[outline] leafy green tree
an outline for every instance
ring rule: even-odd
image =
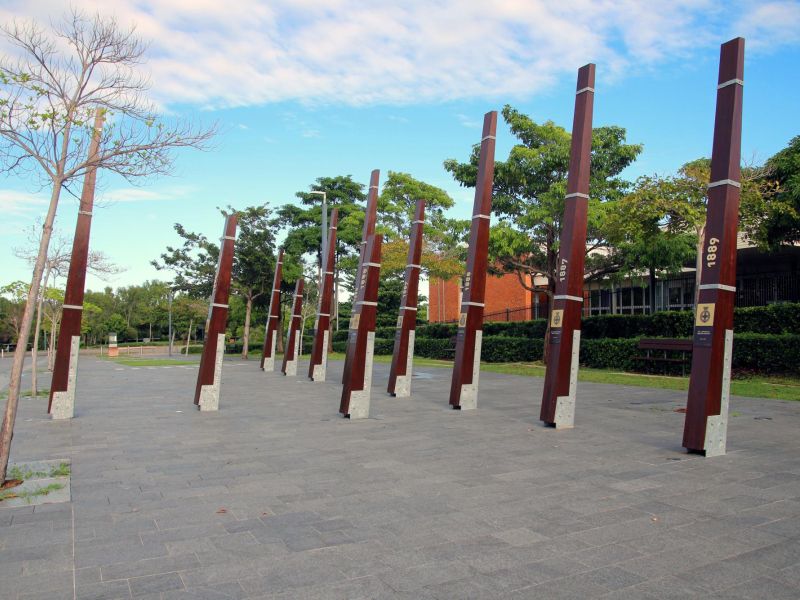
[[[4,286],[0,287],[0,295],[8,300],[4,317],[6,322],[13,331],[13,341],[18,344],[20,343],[20,334],[25,306],[25,302],[27,297],[29,286],[22,281],[15,281]]]
[[[512,148],[506,161],[496,161],[492,210],[495,216],[490,237],[490,263],[500,272],[515,273],[524,287],[532,291],[553,293],[570,155],[571,134],[551,121],[539,123],[507,105],[501,112],[511,131],[521,141]],[[602,228],[609,205],[622,197],[630,185],[619,174],[633,162],[642,150],[642,145],[626,143],[626,130],[616,126],[594,128],[592,136],[591,170],[587,244],[587,272],[599,273],[610,268],[604,260],[594,265],[591,253],[607,244]],[[445,161],[444,167],[462,186],[475,187],[480,148],[476,145],[467,164],[452,159]],[[536,276],[547,277],[548,285],[541,289],[534,284]]]
[[[778,152],[766,162],[764,179],[777,185],[771,198],[766,213],[755,237],[761,246],[776,250],[780,245],[800,242],[800,135],[791,140],[786,148]]]

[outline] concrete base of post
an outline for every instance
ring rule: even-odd
[[[482,330],[477,330],[475,334],[474,354],[473,363],[472,383],[468,384],[462,385],[459,401],[459,406],[454,408],[460,410],[473,410],[477,408],[477,404],[479,387],[480,363],[482,344]]]
[[[320,364],[314,365],[312,375],[310,379],[315,382],[325,382],[326,377],[328,354],[329,332],[327,329],[323,334],[323,342],[321,362]]]
[[[271,342],[270,355],[264,358],[263,371],[266,372],[273,372],[275,368],[275,361],[276,339],[277,331],[273,335]]]
[[[200,399],[198,409],[203,412],[210,411],[217,411],[219,407],[219,403],[221,376],[225,346],[225,337],[224,333],[219,333],[218,337],[215,358],[215,363],[213,384],[209,385],[205,385],[201,387]]]
[[[706,457],[718,456],[726,454],[726,446],[730,391],[732,358],[733,330],[726,330],[725,335],[723,361],[723,376],[721,394],[720,414],[707,417],[704,451]]]
[[[577,379],[579,364],[580,338],[581,331],[576,329],[573,333],[573,341],[571,357],[570,370],[569,392],[567,396],[561,396],[556,399],[556,406],[553,427],[557,429],[568,429],[574,427],[574,421],[576,398]]]
[[[395,380],[394,397],[409,397],[411,394],[411,385],[413,370],[413,362],[415,339],[415,330],[409,331],[407,356],[406,359],[406,372],[403,376],[398,375]]]
[[[365,355],[363,389],[351,391],[348,417],[351,419],[357,419],[368,418],[369,414],[371,397],[371,386],[373,363],[375,333],[370,331],[367,335],[367,341]]]
[[[51,415],[53,420],[58,420],[71,419],[74,415],[75,393],[80,344],[80,336],[72,336],[70,346],[70,352],[67,387],[66,391],[57,391],[53,393],[53,399],[51,409]]]
[[[289,376],[296,376],[297,374],[298,359],[299,355],[300,341],[299,334],[295,335],[294,348],[294,359],[287,361],[285,366],[284,375]]]

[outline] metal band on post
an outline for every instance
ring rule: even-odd
[[[481,142],[479,163],[469,241],[468,256],[461,303],[462,309],[456,341],[456,348],[449,400],[453,409],[473,409],[477,407],[477,403],[486,279],[488,264],[488,245],[492,200],[497,113],[493,111],[485,114]]]
[[[584,263],[586,244],[588,202],[573,201],[565,203],[564,215],[556,266],[557,270],[554,295],[550,317],[546,352],[548,357],[540,414],[540,419],[547,425],[559,428],[573,428],[575,407],[584,277]],[[589,191],[595,70],[595,64],[589,64],[579,68],[577,81],[566,199],[589,199]]]
[[[737,236],[739,208],[744,54],[745,43],[743,38],[735,38],[721,46],[710,179],[707,194],[708,198],[702,263],[693,337],[692,364],[682,445],[689,451],[711,456],[726,454],[728,412],[731,372],[733,333],[733,315],[735,300]]]

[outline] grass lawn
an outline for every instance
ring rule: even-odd
[[[579,381],[597,383],[680,390],[688,390],[689,377],[663,376],[620,372],[582,367],[579,371]],[[800,401],[800,378],[772,376],[751,376],[743,379],[734,379],[731,384],[731,395]],[[545,365],[538,363],[482,363],[481,370],[488,372],[534,377],[545,377]],[[414,363],[415,367],[428,367],[451,368],[452,361],[429,359],[415,356]],[[375,362],[391,363],[391,355],[374,356]],[[331,353],[329,358],[343,360],[345,355],[341,353]]]
[[[49,388],[40,389],[37,390],[37,397],[49,397]],[[4,389],[0,394],[0,400],[7,398],[8,394],[8,389]],[[31,390],[29,389],[22,392],[20,397],[31,397]]]
[[[104,358],[102,360],[126,366],[139,367],[156,367],[171,366],[194,365],[200,364],[198,361],[179,360],[175,359],[141,358],[120,357],[120,358]]]

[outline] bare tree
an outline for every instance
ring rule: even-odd
[[[45,263],[43,278],[36,308],[35,323],[31,353],[31,396],[36,398],[38,385],[37,378],[37,358],[42,319],[42,312],[45,295],[49,282],[55,287],[55,280],[67,272],[71,255],[70,241],[61,234],[51,239]],[[123,270],[111,261],[109,257],[100,251],[90,251],[87,263],[87,270],[104,281],[109,276],[120,274]],[[43,231],[41,221],[31,226],[27,235],[29,243],[27,247],[14,249],[15,256],[24,260],[33,268],[35,266]],[[51,352],[48,352],[48,367],[51,371]]]
[[[5,480],[26,350],[61,192],[73,193],[72,187],[91,166],[119,175],[131,182],[148,176],[169,173],[173,163],[173,150],[182,147],[204,148],[215,133],[215,128],[203,128],[178,120],[162,120],[155,108],[147,99],[148,81],[138,72],[146,49],[132,29],[123,29],[112,19],[73,11],[60,23],[46,30],[34,22],[12,21],[0,31],[15,52],[14,56],[0,56],[0,172],[32,175],[51,193],[30,285],[20,335],[11,370],[7,403],[0,432],[0,482]],[[94,132],[93,116],[98,109],[106,112],[108,124],[101,132]],[[100,149],[95,158],[86,158],[89,143],[94,135],[100,135]]]

